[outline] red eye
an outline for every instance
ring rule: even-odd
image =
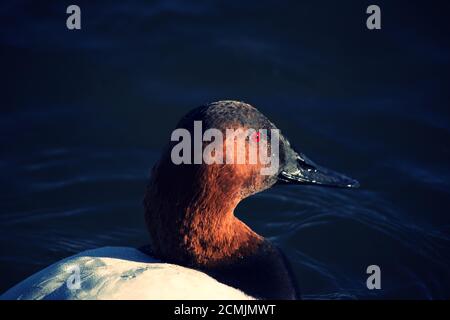
[[[256,132],[255,134],[255,138],[256,142],[259,142],[260,140],[260,132]]]

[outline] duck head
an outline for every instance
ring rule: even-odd
[[[224,260],[242,257],[258,247],[265,240],[234,216],[234,209],[242,199],[269,188],[278,183],[285,184],[309,184],[332,187],[353,188],[358,187],[358,182],[344,175],[317,165],[301,153],[294,149],[273,123],[255,108],[249,104],[233,101],[220,101],[194,109],[182,118],[175,129],[181,130],[166,148],[157,164],[153,168],[144,199],[146,224],[149,231],[154,254],[166,260],[186,265],[208,266],[217,264]],[[200,122],[203,132],[214,132],[200,139],[201,147],[195,145],[196,127]],[[250,161],[250,150],[255,144],[262,147],[255,154],[260,155],[265,153],[266,159],[257,156],[255,161]],[[189,141],[188,147],[183,149],[179,147],[181,135]],[[174,155],[181,154],[184,161],[174,160]],[[207,149],[210,142],[221,142],[212,148]],[[229,139],[228,135],[233,130],[237,139]],[[235,142],[242,137],[243,145]],[[245,161],[238,161],[241,155]]]

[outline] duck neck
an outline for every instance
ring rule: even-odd
[[[234,216],[234,210],[240,200],[239,191],[227,188],[225,193],[215,185],[207,184],[196,186],[188,186],[173,185],[167,186],[155,175],[150,182],[144,199],[146,224],[150,234],[154,254],[165,261],[192,266],[203,267],[212,267],[246,255],[257,250],[264,241],[262,237],[255,233],[244,223]],[[197,190],[195,195],[187,194],[185,190]]]
[[[203,206],[193,206],[186,208],[183,222],[181,228],[183,237],[182,244],[187,253],[194,258],[194,263],[203,266],[212,266],[242,257],[251,252],[255,251],[264,239],[250,229],[246,224],[234,216],[234,208],[226,208],[223,202],[212,208]]]

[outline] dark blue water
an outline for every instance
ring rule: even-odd
[[[256,231],[281,247],[291,261],[305,298],[320,299],[408,298],[433,299],[450,298],[450,50],[448,18],[449,5],[444,2],[376,1],[382,7],[382,31],[370,32],[365,27],[366,1],[297,1],[293,2],[245,1],[75,1],[82,9],[82,30],[74,32],[65,28],[65,9],[71,3],[64,1],[18,1],[0,3],[0,72],[1,76],[0,159],[0,292],[54,261],[86,249],[104,246],[139,246],[147,242],[141,202],[148,173],[179,117],[192,108],[207,102],[225,99],[243,100],[256,106],[277,124],[298,148],[316,162],[358,178],[362,187],[355,191],[296,186],[277,187],[243,201],[236,214]],[[366,289],[366,267],[373,264],[381,267],[382,290]]]

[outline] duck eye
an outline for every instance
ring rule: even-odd
[[[255,142],[259,142],[261,137],[260,133],[258,131],[256,132],[252,133],[254,134],[248,135],[246,137],[246,141],[249,142],[250,140]]]

